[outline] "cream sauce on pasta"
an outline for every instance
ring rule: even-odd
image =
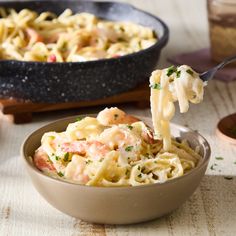
[[[26,9],[17,12],[13,9],[8,9],[0,8],[0,59],[11,59],[25,61],[69,62],[76,62],[94,60],[105,58],[113,58],[136,52],[151,46],[158,40],[153,30],[150,28],[129,22],[116,22],[98,19],[95,15],[85,12],[73,14],[71,10],[67,9],[58,16],[50,12],[43,12],[39,14],[34,11]]]
[[[201,158],[199,154],[188,146],[187,141],[179,142],[172,140],[171,149],[167,152],[163,147],[163,142],[160,140],[155,140],[151,129],[143,122],[134,117],[129,115],[117,108],[107,108],[99,113],[97,117],[84,117],[68,125],[65,131],[61,132],[48,132],[44,134],[41,141],[41,145],[36,151],[34,157],[34,162],[38,169],[53,177],[62,179],[70,182],[92,186],[137,186],[145,184],[162,183],[168,180],[181,176],[195,167]]]
[[[203,100],[204,88],[204,82],[200,79],[198,74],[190,67],[186,65],[183,65],[179,67],[172,67],[162,70],[157,70],[153,72],[150,78],[151,96],[150,100],[151,102],[151,108],[152,118],[155,135],[156,139],[163,139],[163,149],[168,152],[171,148],[172,141],[171,143],[170,121],[173,117],[175,113],[175,109],[174,102],[178,101],[181,114],[187,112],[189,108],[189,102],[197,104]]]

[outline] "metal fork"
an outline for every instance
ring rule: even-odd
[[[226,65],[232,62],[236,61],[236,55],[234,55],[234,56],[226,58],[226,59],[216,66],[209,70],[200,74],[200,78],[204,81],[207,81],[213,78],[217,71],[224,67]]]

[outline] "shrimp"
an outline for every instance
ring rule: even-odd
[[[119,126],[114,126],[112,127],[104,130],[101,134],[99,138],[100,142],[105,143],[109,146],[108,147],[114,150],[118,150],[122,156],[122,157],[126,157],[135,160],[138,158],[141,151],[142,145],[141,147],[142,142],[142,138],[134,132],[130,132],[130,131],[127,127]]]
[[[31,28],[27,28],[26,31],[26,32],[30,39],[30,43],[41,42],[43,42],[43,38],[38,32]]]
[[[96,160],[99,160],[104,157],[107,153],[111,151],[111,149],[106,145],[98,141],[72,141],[74,142],[67,143],[63,143],[61,146],[62,151],[65,152],[76,153],[85,156],[89,156]]]
[[[71,179],[76,181],[82,184],[86,184],[90,179],[89,180],[89,176],[84,173],[84,170],[86,166],[86,162],[85,162],[84,158],[78,155],[73,155],[72,160],[67,166],[65,170],[65,176],[67,179]]]
[[[99,112],[97,116],[97,120],[103,125],[106,126],[120,124],[131,124],[140,120],[135,117],[127,114],[125,112],[121,110],[116,107],[112,107],[110,108],[106,108],[100,112]]]
[[[39,170],[48,172],[52,172],[56,171],[56,170],[53,164],[50,160],[46,152],[44,152],[42,148],[39,148],[36,152],[33,159],[35,165]]]
[[[140,121],[138,122],[136,122],[132,124],[132,126],[133,130],[137,132],[143,139],[146,143],[151,144],[157,143],[160,140],[155,140],[154,137],[152,129],[146,124],[144,122]]]

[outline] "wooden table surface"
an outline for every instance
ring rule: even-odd
[[[176,211],[165,217],[143,224],[124,226],[93,225],[64,215],[49,205],[34,189],[26,173],[19,156],[19,148],[26,135],[37,128],[55,119],[78,113],[96,112],[102,107],[90,109],[81,109],[76,111],[54,112],[36,115],[32,123],[23,125],[14,125],[1,118],[0,123],[0,236],[7,236],[54,235],[58,236],[73,235],[107,235],[111,236],[120,235],[134,236],[143,235],[177,236],[202,235],[236,236],[236,230],[236,147],[221,141],[215,134],[216,124],[220,118],[236,111],[236,81],[228,84],[217,81],[211,81],[206,88],[205,98],[203,103],[199,105],[192,105],[188,113],[180,116],[178,111],[173,122],[195,128],[208,139],[212,149],[212,157],[206,175],[202,181],[200,186],[188,201]],[[208,31],[205,0],[181,0],[176,1],[170,0],[134,0],[129,2],[136,6],[161,17],[170,26],[170,42],[163,52],[159,66],[163,67],[168,65],[166,58],[181,52],[190,51],[208,46]],[[130,106],[122,106],[126,111],[141,115],[150,115],[150,109],[141,110]],[[216,156],[221,156],[225,160],[216,160]],[[226,179],[225,176],[233,176],[233,179]],[[216,163],[214,170],[209,167]]]

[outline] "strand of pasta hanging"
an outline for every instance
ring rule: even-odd
[[[201,102],[203,99],[204,89],[205,83],[199,78],[199,74],[194,71],[190,66],[183,65],[177,68],[173,66],[163,70],[157,70],[153,72],[150,78],[151,96],[150,98],[152,118],[155,136],[156,140],[157,139],[163,140],[163,147],[165,151],[171,150],[172,141],[171,140],[170,124],[169,124],[175,113],[175,109],[174,102],[178,101],[181,114],[187,112],[189,108],[189,102],[196,104]]]

